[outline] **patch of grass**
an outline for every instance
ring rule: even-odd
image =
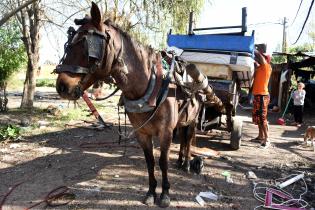
[[[26,72],[22,71],[20,72],[15,74],[10,77],[7,83],[7,90],[10,91],[21,91],[23,90],[24,80],[25,79],[21,79],[20,76],[21,72],[24,73]]]
[[[61,110],[61,114],[58,116],[51,117],[49,120],[52,124],[53,126],[62,127],[68,122],[72,120],[87,120],[91,119],[90,112],[84,108],[79,108],[75,109],[71,108],[65,108]]]
[[[38,117],[44,113],[44,109],[36,107],[34,107],[30,109],[28,108],[15,108],[9,109],[9,111],[5,114],[7,114],[13,117],[13,118],[18,117],[26,117],[30,116],[34,117]]]
[[[54,79],[37,79],[36,82],[36,87],[55,87],[56,80]]]
[[[36,75],[36,82],[39,84],[36,84],[36,87],[55,87],[55,83],[57,76],[56,74],[51,74],[51,73],[55,67],[55,65],[43,65],[41,70],[40,73]],[[9,78],[8,83],[7,90],[10,91],[23,91],[23,86],[25,78],[26,72],[26,66],[19,71],[14,74]]]

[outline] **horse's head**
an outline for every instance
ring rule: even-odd
[[[94,2],[92,4],[90,17],[78,20],[75,20],[75,23],[81,26],[75,31],[71,26],[68,31],[68,40],[65,45],[65,53],[60,63],[56,68],[55,72],[59,74],[56,83],[56,89],[61,97],[71,100],[76,100],[82,95],[84,90],[85,90],[98,80],[106,79],[104,78],[109,75],[110,68],[108,65],[108,56],[114,52],[109,52],[113,44],[109,48],[110,37],[105,25],[102,23],[102,19],[100,11],[98,7]]]

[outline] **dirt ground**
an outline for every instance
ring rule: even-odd
[[[148,180],[146,166],[142,150],[137,147],[136,139],[131,139],[111,147],[105,146],[104,142],[118,141],[118,127],[115,123],[112,128],[99,131],[83,127],[69,127],[62,129],[45,128],[50,132],[25,137],[23,142],[0,144],[0,202],[6,197],[2,210],[14,210],[25,209],[43,200],[50,191],[60,186],[67,186],[71,195],[62,199],[64,200],[73,199],[69,204],[57,207],[50,207],[43,203],[33,209],[160,209],[156,206],[148,207],[141,202],[148,188]],[[249,140],[257,136],[257,128],[251,123],[250,110],[239,109],[238,115],[243,121],[243,131],[242,146],[240,150],[236,151],[231,150],[229,146],[229,133],[216,131],[206,136],[198,136],[197,145],[211,148],[220,152],[220,157],[209,158],[204,161],[205,167],[201,175],[181,171],[176,169],[175,164],[177,157],[175,151],[170,153],[169,178],[171,185],[171,206],[167,209],[207,209],[228,210],[232,209],[249,210],[261,205],[253,196],[253,189],[254,183],[262,182],[271,184],[276,179],[286,177],[291,174],[306,172],[307,193],[303,198],[315,208],[315,154],[310,147],[302,147],[301,143],[306,125],[315,125],[315,113],[305,113],[305,125],[299,128],[291,126],[282,126],[275,124],[279,114],[273,113],[269,114],[271,147],[267,149],[260,149],[256,143]],[[44,108],[52,104],[67,106],[68,101],[60,100],[53,89],[49,91],[37,93],[35,106]],[[205,206],[200,206],[195,199],[199,192],[205,192],[210,191],[220,196],[217,201],[205,200]],[[155,155],[156,159],[156,177],[158,181],[157,193],[161,193],[161,173],[158,166],[159,149],[156,141]],[[117,113],[113,100],[108,102],[97,102],[112,107],[112,114],[104,116],[105,120],[117,121]],[[0,122],[20,122],[19,115],[12,115],[0,114]],[[18,107],[21,97],[11,93],[9,99],[9,107]],[[227,182],[222,172],[230,172],[233,183]],[[257,179],[249,179],[245,174],[250,171],[255,172]],[[94,148],[84,148],[82,143],[96,143]],[[297,184],[292,191],[298,192],[304,189]],[[178,142],[173,142],[172,149],[178,146]],[[6,194],[12,189],[11,195]],[[84,106],[83,100],[79,103]],[[51,98],[47,99],[48,94]]]

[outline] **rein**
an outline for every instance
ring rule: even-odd
[[[82,96],[82,97],[88,106],[90,110],[97,120],[105,127],[110,127],[109,125],[105,123],[105,122],[101,116],[98,112],[95,107],[90,100],[87,93],[85,91]]]
[[[120,89],[121,88],[117,87],[116,88],[113,92],[106,96],[105,97],[93,99],[93,100],[98,101],[105,100],[111,97],[117,93]]]

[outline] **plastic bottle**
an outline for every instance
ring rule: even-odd
[[[293,177],[290,179],[278,185],[279,188],[281,189],[299,180],[300,179],[304,178],[304,173],[297,175],[294,177]]]

